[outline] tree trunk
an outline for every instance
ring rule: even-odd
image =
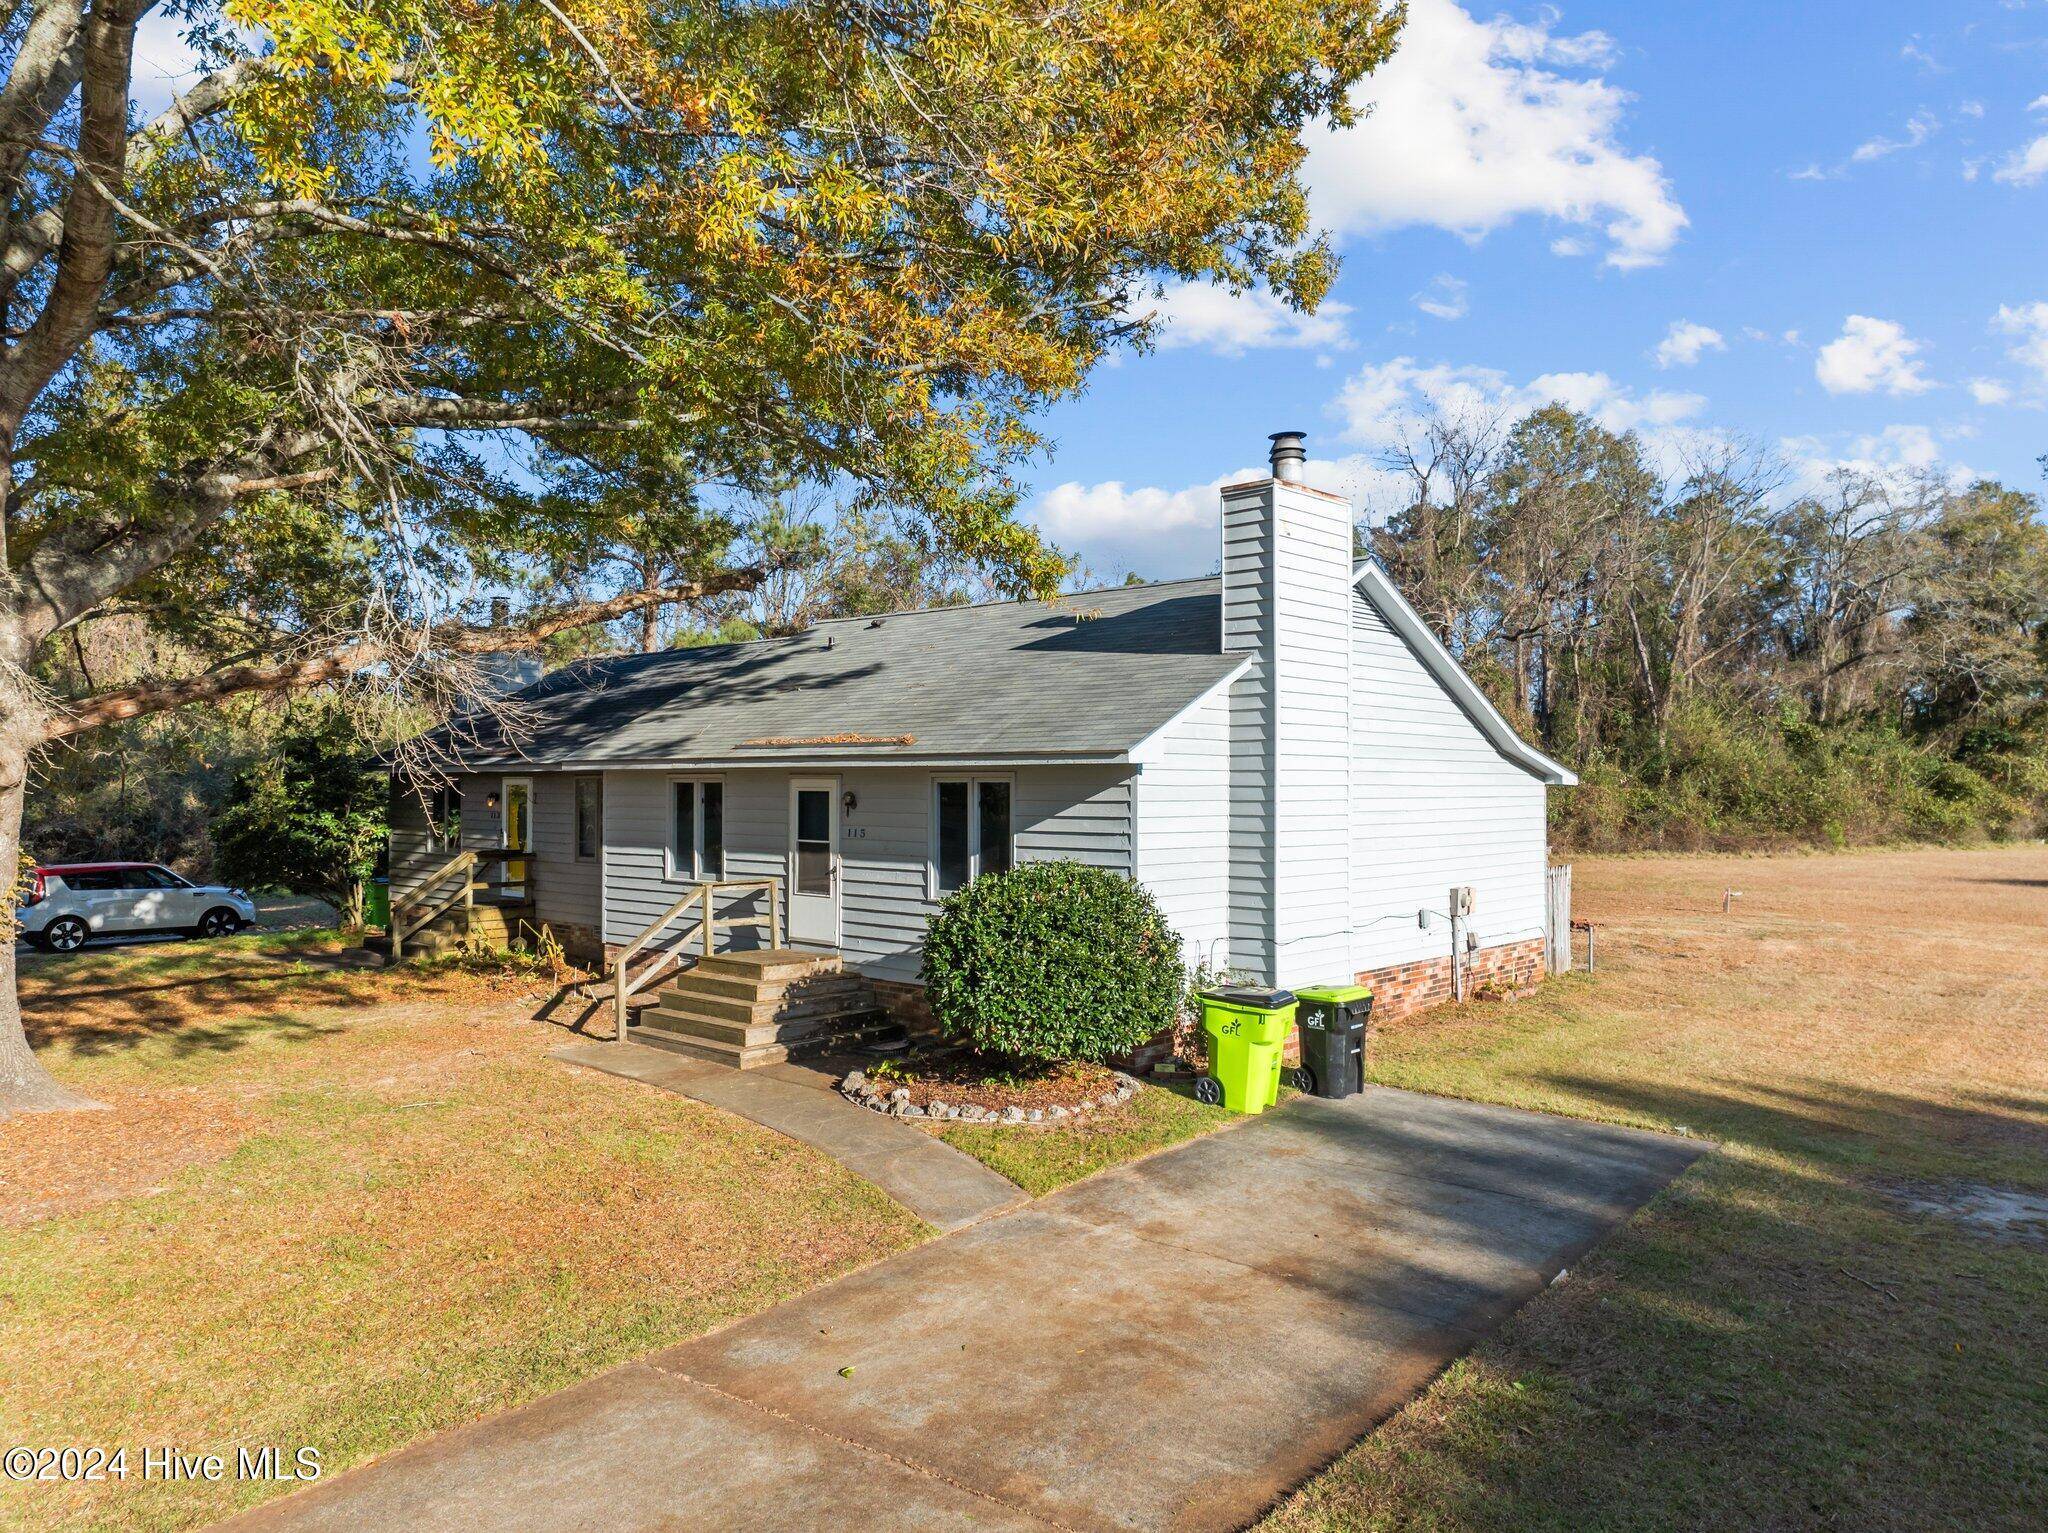
[[[41,1065],[27,1042],[17,990],[16,946],[9,931],[0,943],[0,1121],[17,1113],[74,1109],[99,1105],[61,1086]],[[11,894],[6,916],[12,920],[11,890],[20,860],[20,832],[25,794],[27,750],[12,740],[0,748],[0,869]]]

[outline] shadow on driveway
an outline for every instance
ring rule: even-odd
[[[237,1520],[237,1528],[450,1530],[844,1525],[1221,1529],[1240,1526],[1375,1425],[1703,1153],[1699,1142],[1377,1088],[1342,1103],[1303,1097],[1262,1118],[1088,1180],[854,1274],[751,1319],[398,1454]]]

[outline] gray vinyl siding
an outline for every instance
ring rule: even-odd
[[[1544,783],[1500,753],[1362,593],[1353,597],[1352,883],[1353,887],[1353,967],[1359,971],[1449,954],[1449,925],[1439,918],[1427,932],[1417,927],[1416,910],[1445,911],[1449,887],[1468,884],[1476,889],[1472,930],[1484,947],[1541,936],[1544,922],[1544,879],[1547,860]]]
[[[1252,664],[1231,688],[1230,945],[1231,968],[1266,983],[1288,985],[1344,978],[1346,972],[1349,883],[1346,848],[1349,819],[1349,614],[1352,530],[1348,505],[1295,484],[1269,481],[1223,498],[1224,647],[1249,655]]]
[[[422,880],[453,853],[430,850],[430,829],[424,804],[409,783],[395,777],[392,781],[389,811],[388,850],[389,887],[392,899],[401,900],[415,891]]]
[[[1144,765],[1134,785],[1137,877],[1153,894],[1181,941],[1185,962],[1220,969],[1229,963],[1230,880],[1228,863],[1230,799],[1230,700],[1227,691],[1219,691],[1167,731],[1155,758]]]
[[[532,773],[534,850],[530,872],[538,920],[561,926],[598,926],[601,864],[595,859],[579,861],[575,856],[573,781],[569,774]],[[446,862],[453,852],[428,850],[428,821],[420,800],[401,784],[394,781],[389,839],[392,895],[396,899],[412,893],[424,877]],[[502,839],[501,811],[488,803],[489,796],[500,790],[503,779],[496,774],[465,775],[455,779],[462,806],[462,849],[497,849]]]
[[[536,920],[554,925],[596,927],[599,921],[600,867],[598,858],[580,860],[575,856],[574,777],[566,773],[538,773],[533,776],[533,860],[532,877]]]
[[[927,894],[934,772],[920,769],[861,768],[829,773],[760,770],[724,772],[726,877],[787,876],[789,782],[792,777],[836,777],[839,794],[853,793],[857,807],[841,814],[840,867],[842,952],[851,963],[878,977],[905,980],[917,978],[924,930],[936,903]],[[1025,768],[981,773],[1013,781],[1013,838],[1019,862],[1065,857],[1129,873],[1133,868],[1128,768]],[[617,945],[630,942],[688,888],[664,877],[670,773],[608,772],[605,797],[606,887],[604,939]],[[766,915],[759,895],[728,900],[720,918],[745,912]],[[764,926],[720,934],[720,944],[752,945],[766,935]]]
[[[1227,652],[1247,654],[1251,663],[1230,687],[1230,783],[1227,944],[1233,968],[1252,976],[1266,975],[1274,964],[1272,882],[1274,851],[1272,817],[1274,726],[1270,680],[1274,633],[1267,616],[1272,593],[1270,499],[1262,485],[1248,492],[1224,496],[1222,518],[1223,645]]]

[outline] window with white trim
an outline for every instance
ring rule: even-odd
[[[428,793],[424,807],[428,826],[425,845],[428,851],[452,851],[460,849],[462,796],[459,788],[452,784],[445,784],[433,789]]]
[[[716,780],[675,779],[670,782],[670,824],[667,877],[675,881],[694,882],[723,879],[725,869],[723,830],[723,782]]]
[[[573,794],[575,855],[578,860],[595,860],[600,856],[602,837],[602,779],[597,776],[579,776],[573,780]]]
[[[1012,800],[1012,782],[1006,778],[936,779],[933,785],[931,859],[928,871],[929,890],[936,895],[948,894],[983,874],[1007,871],[1014,862]]]

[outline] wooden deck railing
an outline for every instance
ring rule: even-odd
[[[702,957],[712,956],[720,919],[716,903],[723,896],[742,890],[763,890],[768,895],[766,921],[769,947],[779,947],[786,939],[786,916],[780,876],[754,879],[705,881],[693,887],[619,952],[613,963],[613,998],[616,1042],[627,1042],[631,997],[645,988],[654,977],[681,963],[690,929],[680,933],[674,943],[661,951],[656,961],[629,978],[628,969],[631,960],[692,905],[700,907],[694,934],[701,936]],[[758,916],[726,917],[724,925],[758,924]]]
[[[404,941],[457,904],[472,908],[479,894],[497,893],[503,899],[506,890],[516,888],[520,902],[533,899],[534,879],[533,853],[515,847],[461,850],[416,883],[408,893],[392,898],[389,922],[392,963],[402,960]],[[517,879],[510,872],[512,863],[521,864]],[[495,876],[482,870],[495,864]]]

